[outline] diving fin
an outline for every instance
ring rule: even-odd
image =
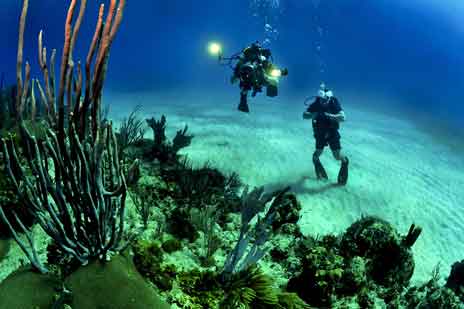
[[[319,160],[313,160],[314,165],[317,178],[318,179],[326,179],[327,181],[328,177],[327,174],[323,166]]]
[[[345,160],[346,161],[342,161],[338,176],[338,184],[341,185],[346,185],[348,178],[348,169],[349,161],[347,157]]]
[[[239,111],[249,113],[249,109],[247,101],[247,94],[241,94],[240,101],[239,106],[238,104],[238,109]]]

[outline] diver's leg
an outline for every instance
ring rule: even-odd
[[[341,166],[339,171],[337,180],[339,185],[346,185],[348,178],[348,168],[349,162],[348,158],[344,155],[342,154],[341,149],[332,149],[332,153],[335,159],[339,161],[341,161]]]
[[[249,111],[248,102],[247,104],[247,99],[248,91],[244,90],[242,90],[240,94],[240,102],[238,106],[238,109],[239,111],[248,113]]]
[[[322,164],[321,163],[319,158],[320,156],[323,152],[323,147],[318,147],[320,143],[316,140],[316,145],[317,145],[316,149],[313,154],[313,162],[317,179],[328,179],[327,173],[326,172]]]
[[[339,130],[333,130],[330,134],[328,141],[333,155],[336,160],[341,161],[341,166],[338,175],[337,180],[339,185],[346,185],[348,178],[348,166],[349,162],[348,158],[344,155],[342,154],[341,150],[340,135],[338,131]]]
[[[337,150],[332,150],[333,157],[337,160],[340,161],[342,161],[342,163],[346,160],[348,160],[346,156],[341,152],[341,149],[335,149]]]

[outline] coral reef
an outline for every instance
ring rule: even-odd
[[[403,242],[404,237],[400,237],[391,224],[377,217],[363,217],[348,228],[341,241],[341,248],[347,257],[351,257],[358,256],[369,259],[367,273],[376,283],[386,286],[398,285],[398,287],[407,286],[414,270],[414,262],[409,243]]]
[[[148,279],[160,289],[164,291],[168,291],[172,289],[173,283],[173,277],[175,273],[172,265],[163,265],[163,258],[164,252],[160,243],[153,241],[144,241],[140,240],[133,246],[134,254],[134,262],[135,266],[142,276]]]
[[[438,264],[433,272],[430,280],[421,285],[410,287],[404,295],[402,299],[397,301],[396,305],[408,308],[451,308],[456,309],[464,307],[464,303],[459,298],[453,291],[453,290],[445,286],[440,286],[439,282],[440,278],[440,269]]]
[[[384,304],[391,305],[402,301],[404,288],[409,287],[409,282],[414,270],[414,260],[410,249],[422,230],[412,225],[407,236],[400,236],[390,223],[377,217],[369,216],[360,219],[352,224],[342,236],[327,235],[319,239],[304,239],[298,246],[298,254],[302,257],[301,272],[289,280],[287,289],[296,293],[311,306],[339,308],[348,303],[355,303],[360,307],[373,306],[381,299]]]
[[[455,262],[452,266],[452,268],[450,274],[448,278],[445,286],[450,289],[454,291],[456,295],[460,298],[463,303],[464,301],[464,260],[463,260],[459,262]]]
[[[153,133],[153,142],[152,146],[148,148],[145,152],[145,157],[152,160],[156,159],[163,163],[168,163],[176,160],[177,156],[179,150],[190,145],[191,141],[194,136],[187,134],[188,127],[186,125],[183,130],[178,130],[175,136],[171,142],[167,141],[165,131],[167,123],[166,118],[163,114],[159,120],[154,118],[146,119],[148,126],[152,129]]]

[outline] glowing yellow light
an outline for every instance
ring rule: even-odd
[[[213,42],[209,44],[208,49],[210,54],[213,55],[219,55],[221,52],[222,48],[220,44],[215,42]]]
[[[282,75],[282,73],[280,69],[272,69],[271,73],[269,74],[273,77],[281,77]]]

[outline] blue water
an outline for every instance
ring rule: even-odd
[[[229,93],[238,91],[227,83],[229,72],[219,66],[206,54],[206,45],[211,40],[222,42],[226,54],[232,54],[250,42],[265,39],[264,23],[268,22],[279,34],[271,37],[271,46],[277,63],[289,68],[290,76],[281,83],[281,97],[302,98],[294,103],[299,105],[305,97],[312,94],[319,83],[324,80],[343,98],[344,93],[368,94],[370,98],[392,97],[409,114],[416,110],[455,126],[462,126],[461,115],[464,110],[461,93],[464,82],[464,28],[458,18],[464,14],[464,6],[456,0],[441,1],[359,0],[286,0],[260,1],[261,9],[253,5],[253,0],[215,1],[187,1],[183,0],[159,1],[138,0],[128,2],[123,24],[114,43],[107,81],[107,90],[134,92],[143,90],[185,93],[192,89],[200,93],[220,90]],[[63,27],[67,6],[55,0],[31,0],[25,38],[25,56],[36,69],[37,32],[44,28],[46,47],[62,49]],[[14,83],[17,25],[21,0],[3,0],[0,15],[0,28],[2,32],[0,43],[0,67],[9,82]],[[84,58],[92,35],[99,2],[89,1],[86,17],[75,53],[75,58]],[[370,102],[370,107],[389,110],[389,106],[376,106],[376,102]]]

